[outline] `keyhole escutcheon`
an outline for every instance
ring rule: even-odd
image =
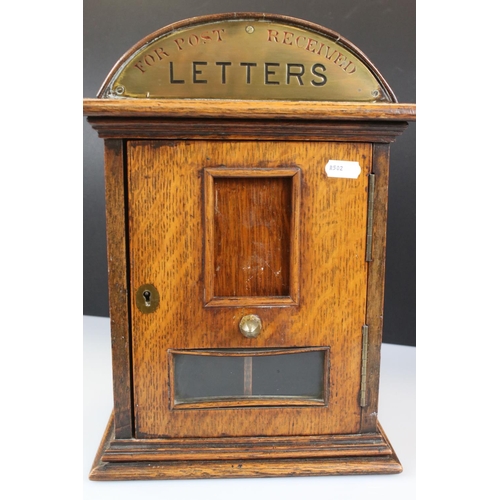
[[[160,300],[159,292],[153,284],[144,284],[139,287],[136,292],[136,305],[139,310],[143,313],[153,313],[158,308]]]

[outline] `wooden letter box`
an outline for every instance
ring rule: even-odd
[[[320,26],[280,15],[230,14],[191,19],[164,28],[138,43],[117,62],[95,99],[84,100],[84,113],[105,144],[105,164],[110,307],[113,363],[114,410],[90,475],[92,479],[133,479],[395,473],[402,468],[377,419],[382,322],[389,145],[415,117],[415,105],[398,103],[387,83],[362,52],[338,34]]]

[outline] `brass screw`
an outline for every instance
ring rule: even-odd
[[[250,34],[252,34],[255,30],[254,26],[248,25],[245,29],[246,32]]]

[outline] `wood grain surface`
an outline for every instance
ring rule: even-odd
[[[186,99],[97,99],[84,98],[83,103],[83,112],[85,116],[144,117],[186,117],[195,115],[200,118],[213,118],[236,117],[251,119],[284,119],[331,120],[340,119],[344,120],[395,121],[416,121],[416,105],[409,103],[358,103],[314,101],[278,101],[266,100],[260,101],[248,100]]]
[[[129,221],[131,290],[133,294],[144,283],[153,283],[160,292],[160,305],[153,314],[144,314],[132,306],[132,324],[136,437],[304,435],[358,432],[360,410],[358,399],[360,383],[361,329],[365,321],[367,274],[365,258],[367,207],[367,175],[371,170],[372,148],[370,144],[344,143],[165,141],[130,141],[128,145]],[[297,168],[301,169],[300,242],[300,304],[277,307],[205,307],[204,262],[204,205],[203,188],[204,168],[220,168],[222,164],[227,168]],[[329,406],[318,408],[297,407],[193,410],[169,411],[168,349],[307,347],[330,346]],[[362,171],[358,179],[327,178],[324,165],[331,159],[359,161]],[[247,314],[259,314],[264,329],[256,339],[247,339],[240,334],[238,326],[241,317]]]
[[[238,305],[267,305],[294,304],[298,303],[300,202],[300,168],[229,168],[225,167],[205,170],[205,200],[204,204],[205,222],[205,297],[207,306]]]
[[[255,438],[248,438],[242,441],[223,442],[216,440],[204,439],[198,443],[185,440],[166,443],[156,440],[150,440],[129,442],[114,440],[113,414],[109,421],[89,476],[93,480],[190,479],[213,478],[308,476],[373,474],[393,474],[402,472],[401,464],[380,424],[375,433],[349,436],[295,437],[292,441]],[[216,460],[212,459],[215,453],[219,453]]]
[[[378,401],[381,357],[380,352],[382,341],[384,309],[384,297],[386,250],[386,238],[388,199],[389,167],[389,146],[384,144],[375,144],[373,148],[373,172],[375,176],[374,207],[372,259],[368,266],[367,311],[366,320],[369,327],[369,334],[367,360],[367,405],[363,408],[360,428],[361,432],[371,432],[376,429],[378,420]]]
[[[109,308],[111,327],[115,429],[116,438],[131,438],[134,432],[133,421],[131,349],[130,337],[129,308],[128,259],[126,195],[126,172],[123,140],[105,140],[105,183],[106,205],[108,269],[109,297]]]

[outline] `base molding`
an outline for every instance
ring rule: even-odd
[[[171,440],[166,439],[142,440],[115,440],[114,435],[114,416],[112,412],[89,476],[90,480],[121,480],[258,477],[326,476],[332,475],[379,474],[401,473],[402,466],[379,423],[376,433],[331,436],[260,438],[226,438]]]

